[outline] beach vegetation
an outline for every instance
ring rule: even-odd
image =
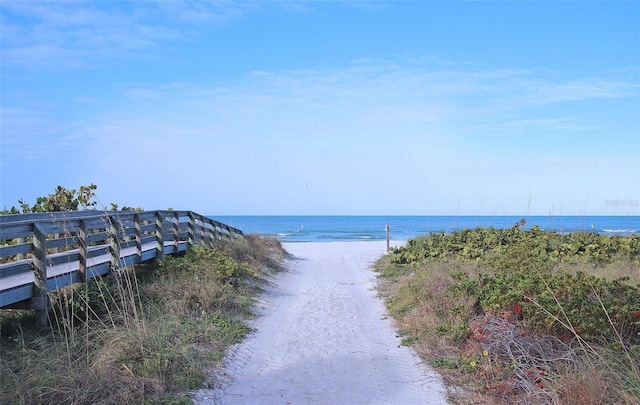
[[[481,228],[433,234],[411,240],[404,246],[393,249],[375,264],[381,281],[379,288],[391,314],[396,319],[403,342],[412,346],[424,360],[438,371],[450,389],[450,400],[454,403],[601,404],[631,404],[640,402],[640,241],[639,235],[612,236],[583,232],[560,234],[535,228],[524,229],[522,221],[507,229]]]
[[[59,185],[55,188],[54,192],[46,196],[42,196],[37,198],[34,204],[30,204],[22,199],[18,200],[19,208],[12,206],[9,210],[5,207],[0,213],[5,215],[9,214],[28,213],[58,212],[65,211],[76,211],[80,209],[91,209],[97,205],[96,192],[97,186],[93,183],[87,185],[83,185],[77,189],[69,189],[63,186]]]
[[[250,330],[247,321],[253,317],[251,306],[254,296],[274,272],[282,270],[286,253],[278,240],[254,235],[247,235],[228,241],[219,241],[215,246],[193,246],[181,257],[167,256],[153,263],[118,270],[117,276],[92,279],[51,293],[50,333],[42,335],[35,329],[32,311],[0,310],[0,374],[2,380],[0,396],[5,404],[110,404],[114,403],[163,404],[191,404],[190,391],[213,384],[209,371],[220,366],[226,350],[231,345],[240,341]]]
[[[84,210],[96,210],[99,204],[99,200],[96,191],[98,188],[97,184],[91,183],[88,185],[82,185],[76,189],[68,188],[61,185],[57,185],[53,192],[45,196],[37,197],[34,203],[30,203],[22,199],[18,199],[18,206],[5,207],[0,210],[0,215],[25,214],[33,213],[60,212]],[[123,211],[143,211],[142,207],[121,206],[113,202],[109,204],[109,211],[117,211],[119,207]]]

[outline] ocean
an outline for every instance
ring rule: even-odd
[[[252,233],[273,236],[284,242],[362,241],[386,240],[385,226],[389,226],[391,240],[402,241],[435,232],[451,232],[467,228],[485,227],[504,228],[512,227],[523,218],[526,220],[525,229],[537,225],[542,229],[565,233],[580,231],[595,232],[610,235],[623,235],[640,234],[640,216],[428,216],[209,216],[214,219],[242,230],[245,234]]]

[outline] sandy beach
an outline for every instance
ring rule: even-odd
[[[285,244],[285,248],[294,256],[290,263],[290,271],[277,277],[272,285],[259,299],[256,306],[258,316],[250,325],[256,330],[242,343],[233,348],[227,358],[225,369],[214,376],[214,389],[199,390],[193,400],[197,404],[445,404],[445,390],[436,374],[422,364],[410,348],[401,346],[391,319],[387,318],[382,300],[377,298],[375,290],[375,275],[370,268],[371,264],[385,252],[386,242],[341,242],[295,243]]]

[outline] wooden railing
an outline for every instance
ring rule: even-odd
[[[115,211],[111,212],[93,211],[67,212],[7,215],[0,215],[0,308],[14,308],[33,309],[39,312],[39,319],[46,316],[49,306],[48,292],[73,284],[107,274],[120,268],[184,251],[190,246],[198,243],[213,244],[222,239],[242,236],[242,231],[191,211]]]

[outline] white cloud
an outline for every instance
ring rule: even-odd
[[[471,72],[446,66],[440,67],[403,66],[402,61],[373,61],[368,65],[361,61],[356,65],[338,69],[283,71],[273,72],[257,71],[222,85],[195,83],[169,83],[162,85],[137,83],[122,92],[136,106],[150,105],[160,114],[181,112],[192,116],[200,123],[206,121],[254,131],[261,130],[277,138],[288,131],[299,129],[325,135],[349,133],[358,140],[367,132],[369,136],[385,131],[395,130],[394,137],[415,137],[425,133],[448,133],[449,137],[468,136],[481,132],[541,134],[549,131],[573,133],[602,129],[604,124],[593,117],[580,114],[580,110],[557,109],[552,113],[539,107],[579,101],[603,102],[608,99],[629,97],[637,94],[638,84],[623,77],[587,77],[563,82],[545,71],[501,69]]]
[[[254,6],[228,1],[203,2],[161,1],[154,2],[130,1],[107,2],[97,1],[20,1],[10,0],[0,3],[2,18],[2,40],[3,66],[33,70],[91,66],[98,63],[159,57],[158,49],[197,34],[196,28],[221,23],[240,18]]]
[[[605,78],[584,78],[584,79],[559,83],[544,80],[528,83],[528,90],[519,100],[526,105],[537,104],[546,104],[593,99],[631,97],[640,95],[640,83],[632,81],[613,80],[609,80]]]

